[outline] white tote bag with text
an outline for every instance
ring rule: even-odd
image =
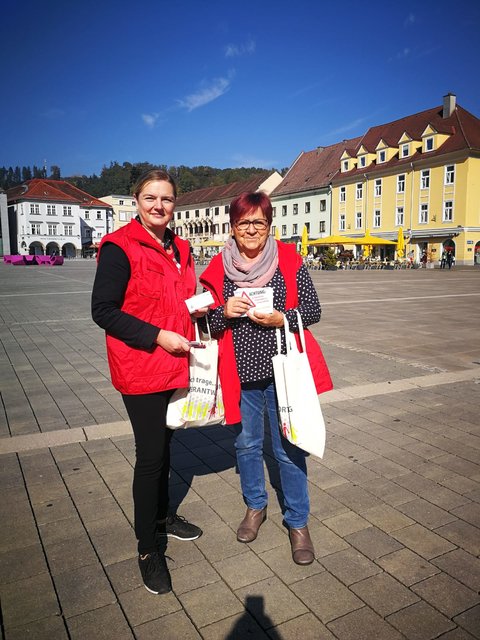
[[[281,329],[277,328],[277,354],[272,359],[281,433],[289,442],[310,453],[321,458],[324,454],[326,435],[324,419],[306,351],[303,327],[300,315],[297,310],[300,340],[303,352],[298,351],[295,336],[289,329],[286,316],[284,326],[287,354],[281,354]]]

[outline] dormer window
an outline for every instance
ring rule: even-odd
[[[378,159],[378,163],[384,163],[386,160],[386,151],[384,150],[379,150],[378,153],[377,157]]]
[[[409,144],[403,144],[401,147],[401,153],[400,151],[401,158],[404,158],[409,156]]]
[[[349,170],[349,162],[348,160],[344,160],[342,163],[342,171],[346,172],[347,171]]]
[[[366,165],[366,155],[365,157],[364,155],[359,157],[359,167],[365,167]]]
[[[432,136],[425,138],[425,151],[428,152],[433,150],[434,148],[434,140],[433,136]]]

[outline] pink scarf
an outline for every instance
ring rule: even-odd
[[[241,256],[234,238],[230,238],[227,242],[222,252],[223,262],[226,276],[239,287],[263,287],[271,280],[278,266],[278,255],[277,244],[272,236],[268,236],[266,243],[257,257],[253,260],[247,261]]]

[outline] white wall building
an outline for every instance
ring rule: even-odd
[[[4,228],[4,222],[2,217],[2,235],[4,239],[8,235],[10,247],[9,252],[13,254],[62,255],[66,257],[78,257],[91,254],[105,234],[113,230],[113,212],[111,206],[64,181],[41,179],[33,179],[7,191],[8,211],[7,228]]]

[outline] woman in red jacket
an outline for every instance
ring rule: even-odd
[[[174,234],[168,227],[173,215],[176,197],[176,187],[172,178],[164,171],[154,170],[142,175],[133,189],[139,215],[127,225],[104,237],[99,250],[97,271],[92,296],[92,315],[95,322],[106,331],[107,352],[113,386],[121,393],[134,431],[136,456],[133,485],[135,531],[138,541],[139,565],[145,587],[152,593],[165,593],[171,590],[171,580],[159,542],[169,536],[184,540],[194,540],[202,534],[201,529],[175,514],[168,514],[168,482],[170,466],[170,441],[173,432],[166,427],[166,413],[169,400],[175,389],[188,387],[189,342],[194,336],[193,322],[184,301],[195,293],[196,285],[194,267],[189,244]],[[194,313],[199,317],[205,313],[205,309]]]
[[[211,331],[219,338],[219,370],[227,423],[240,423],[235,445],[243,496],[247,507],[246,514],[237,531],[237,541],[244,543],[253,541],[266,517],[268,497],[265,486],[263,455],[264,419],[268,415],[273,453],[278,464],[284,499],[284,521],[288,528],[294,563],[305,565],[314,561],[314,550],[308,529],[309,501],[305,452],[289,443],[280,433],[273,373],[272,358],[276,353],[276,327],[283,327],[285,315],[293,332],[298,330],[297,309],[305,327],[319,321],[321,312],[319,301],[311,279],[294,246],[275,241],[270,233],[272,206],[268,196],[260,192],[242,194],[230,204],[231,237],[221,254],[212,260],[200,279],[204,287],[212,292],[216,304],[208,313]],[[306,349],[318,393],[332,389],[330,376],[319,346],[309,331],[305,329]],[[247,297],[234,296],[238,287],[269,287],[273,289],[273,313],[251,312]]]

